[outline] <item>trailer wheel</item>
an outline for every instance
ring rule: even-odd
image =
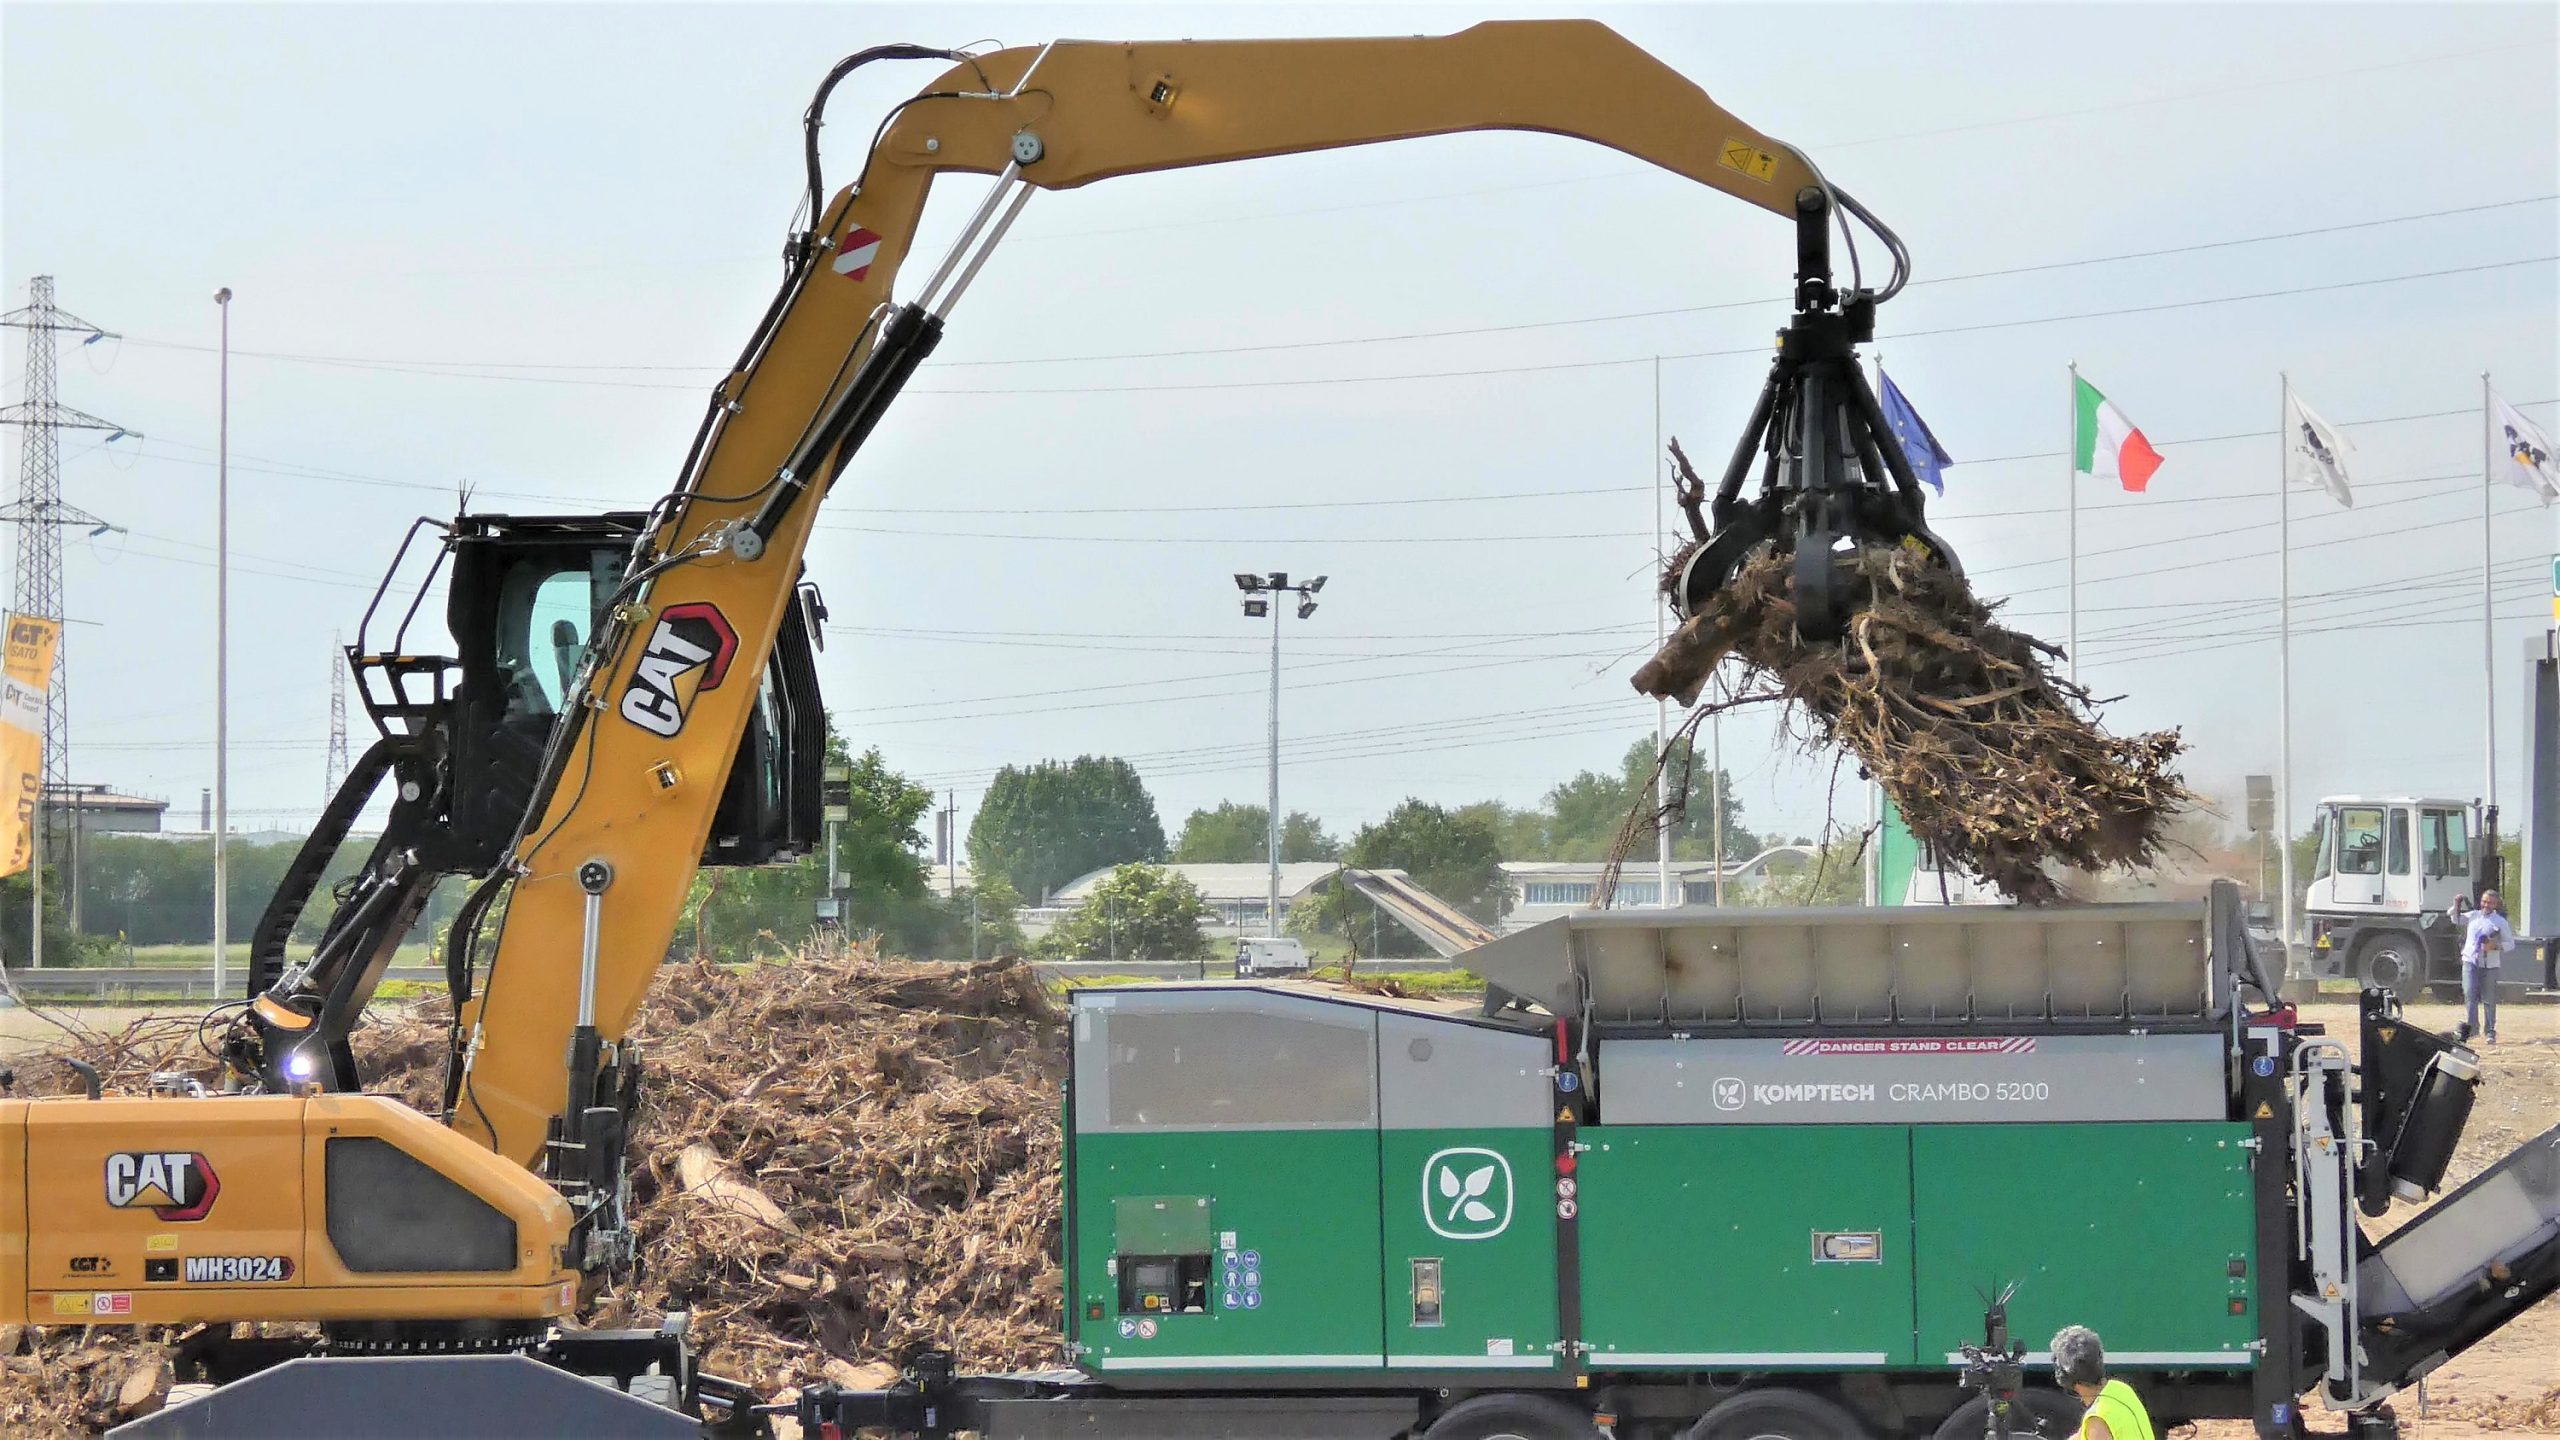
[[[1473,1397],[1447,1409],[1423,1432],[1423,1440],[1600,1440],[1601,1434],[1586,1411],[1549,1397],[1517,1394],[1492,1394]]]
[[[1832,1402],[1807,1392],[1782,1387],[1747,1390],[1729,1397],[1682,1433],[1680,1440],[1866,1440],[1868,1430],[1846,1410]]]
[[[2066,1437],[2078,1432],[2085,1409],[2075,1399],[2056,1390],[2030,1388],[2021,1391],[2016,1408],[2012,1412],[2011,1433],[2016,1436]],[[1945,1419],[1934,1433],[1934,1440],[1979,1440],[1987,1433],[1988,1397],[1977,1396],[1963,1404]]]
[[[2414,938],[2395,933],[2381,935],[2371,940],[2359,951],[2355,968],[2356,978],[2364,988],[2390,991],[2404,1004],[2416,1002],[2423,995],[2425,964],[2423,950]]]

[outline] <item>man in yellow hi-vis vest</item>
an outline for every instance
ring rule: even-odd
[[[2087,1407],[2078,1434],[2081,1440],[2157,1440],[2149,1415],[2136,1393],[2124,1381],[2108,1379],[2100,1337],[2087,1327],[2070,1326],[2059,1332],[2051,1343],[2057,1384],[2080,1400]]]

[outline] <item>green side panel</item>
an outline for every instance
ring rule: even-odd
[[[1384,1335],[1390,1366],[1536,1372],[1556,1369],[1559,1335],[1555,1259],[1555,1206],[1552,1129],[1399,1129],[1382,1134],[1381,1198],[1385,1258]],[[1443,1295],[1440,1325],[1416,1324],[1414,1269],[1416,1260],[1439,1262]],[[1478,1192],[1467,1187],[1479,1176],[1485,1177]]]
[[[1082,1134],[1075,1136],[1074,1294],[1069,1296],[1068,1325],[1086,1367],[1107,1373],[1221,1370],[1376,1370],[1384,1366],[1380,1312],[1378,1135],[1374,1129]],[[1157,1248],[1184,1223],[1153,1207],[1174,1197],[1209,1199],[1207,1227],[1189,1232],[1207,1242],[1208,1289],[1198,1313],[1123,1313],[1112,1261],[1120,1254],[1180,1254]],[[1136,1233],[1115,1234],[1125,1218]]]
[[[1985,1294],[2015,1283],[2008,1313],[2012,1334],[2038,1354],[2064,1325],[2083,1324],[2100,1334],[2111,1364],[2249,1367],[2258,1326],[2252,1298],[2256,1264],[2248,1126],[2229,1122],[1917,1127],[1912,1133],[1916,1233],[1927,1241],[1918,1261],[1919,1353],[1923,1363],[1944,1363],[1962,1342],[1981,1340]]]
[[[1579,1171],[1583,1318],[1593,1368],[1763,1368],[1907,1365],[1914,1360],[1909,1129],[1890,1126],[1754,1126],[1602,1126],[1586,1129]],[[1818,1246],[1844,1258],[1816,1260]]]

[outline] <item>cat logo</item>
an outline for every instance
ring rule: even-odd
[[[716,606],[704,601],[672,605],[663,610],[619,704],[622,717],[651,734],[672,738],[682,730],[696,694],[722,685],[738,645],[736,633]]]
[[[218,1195],[221,1185],[213,1167],[201,1152],[117,1152],[105,1157],[104,1181],[106,1201],[113,1208],[149,1208],[163,1221],[194,1221],[206,1218]]]

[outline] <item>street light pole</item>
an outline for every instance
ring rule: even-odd
[[[1329,578],[1321,575],[1293,586],[1286,572],[1272,572],[1267,576],[1239,572],[1233,577],[1243,596],[1243,613],[1249,618],[1260,618],[1267,613],[1273,623],[1268,720],[1267,848],[1268,884],[1266,903],[1266,934],[1278,937],[1282,825],[1279,795],[1279,779],[1280,595],[1297,595],[1296,615],[1301,619],[1309,618],[1318,607],[1315,597]]]
[[[213,870],[213,990],[217,997],[227,996],[227,614],[228,580],[227,421],[228,411],[228,308],[233,292],[224,286],[214,295],[221,314],[218,419],[216,614],[216,676]]]
[[[1274,938],[1279,935],[1279,875],[1282,829],[1279,796],[1279,709],[1281,617],[1279,607],[1273,604],[1271,657],[1268,714],[1267,833],[1268,890],[1266,904],[1266,933]]]

